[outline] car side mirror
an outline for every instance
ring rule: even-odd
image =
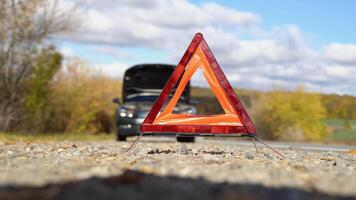
[[[121,101],[120,98],[114,97],[116,98],[113,98],[112,102],[117,104],[120,105],[121,105]]]
[[[191,99],[189,103],[189,104],[194,105],[196,105],[200,103],[200,101],[196,99]]]

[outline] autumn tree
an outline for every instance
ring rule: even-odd
[[[49,95],[49,103],[46,110],[47,118],[41,121],[45,122],[47,129],[42,130],[41,132],[61,132],[65,131],[70,132],[90,132],[88,133],[108,132],[112,131],[114,126],[114,112],[117,106],[112,103],[112,97],[120,97],[122,87],[121,80],[116,79],[106,76],[99,70],[91,67],[86,63],[78,59],[70,59],[64,66],[65,70],[61,70],[56,76],[51,87]]]
[[[255,108],[254,116],[259,134],[262,135],[266,138],[284,140],[292,140],[296,141],[307,140],[319,140],[325,137],[328,132],[323,122],[326,115],[326,111],[321,102],[319,94],[306,93],[302,87],[293,92],[284,92],[276,91],[265,93],[258,103]]]
[[[39,60],[43,54],[43,49],[48,48],[48,42],[47,38],[54,35],[71,29],[73,8],[65,9],[59,6],[59,1],[55,0],[51,1],[43,0],[0,0],[0,130],[6,131],[14,129],[21,120],[25,117],[24,112],[27,97],[32,89],[28,84],[33,84],[33,78],[37,76],[39,72]],[[42,67],[40,70],[45,70],[44,68],[50,65],[51,59],[46,59],[40,64]]]

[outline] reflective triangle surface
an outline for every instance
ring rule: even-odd
[[[141,126],[142,133],[159,133],[163,132],[178,133],[202,133],[225,134],[237,133],[256,134],[255,127],[249,117],[218,64],[204,39],[201,33],[197,33],[182,58],[172,75]],[[224,114],[205,115],[179,114],[172,113],[184,89],[191,78],[197,70],[201,71],[221,106],[224,111]],[[171,99],[169,97],[175,85],[178,85]]]

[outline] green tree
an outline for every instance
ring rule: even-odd
[[[0,0],[0,94],[0,131],[17,131],[19,127],[26,119],[25,113],[26,109],[26,97],[32,89],[28,85],[30,79],[38,73],[36,68],[43,49],[49,41],[46,39],[57,34],[74,29],[73,18],[73,8],[64,8],[59,0],[54,0],[50,1],[44,0]]]
[[[347,118],[345,119],[344,120],[344,128],[348,130],[352,129],[352,126],[349,119]]]
[[[342,116],[344,120],[344,128],[348,130],[352,129],[352,126],[350,122],[351,116],[351,112],[348,111],[350,110],[345,110],[347,109],[343,110],[343,112]]]
[[[56,51],[54,47],[50,47],[42,50],[40,55],[38,56],[37,61],[33,69],[32,75],[29,80],[27,85],[29,89],[25,104],[26,105],[27,117],[26,121],[32,126],[30,127],[35,127],[36,131],[44,132],[48,131],[48,118],[50,117],[48,112],[50,108],[49,109],[49,103],[50,85],[55,75],[60,69],[62,61],[62,55]]]

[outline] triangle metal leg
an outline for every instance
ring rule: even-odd
[[[255,135],[251,135],[248,137],[251,137],[253,141],[255,149],[257,154],[259,154],[259,152],[257,148],[256,141],[256,140],[264,145],[279,156],[283,159],[287,158],[281,153],[277,151],[277,150],[270,146],[261,139],[254,134]],[[143,136],[142,132],[130,146],[126,151],[126,153],[128,153],[134,149],[137,144],[141,139]]]
[[[253,136],[252,138],[257,155],[258,153],[259,155],[259,152],[257,148],[255,138]]]
[[[275,149],[270,146],[261,139],[255,135],[251,136],[256,139],[268,148],[278,155],[283,159],[285,159],[285,156],[281,153],[279,152]]]
[[[134,150],[134,148],[139,141],[140,141],[142,137],[142,132],[139,137],[136,138],[136,139],[127,150],[126,153],[129,153],[133,148]]]

